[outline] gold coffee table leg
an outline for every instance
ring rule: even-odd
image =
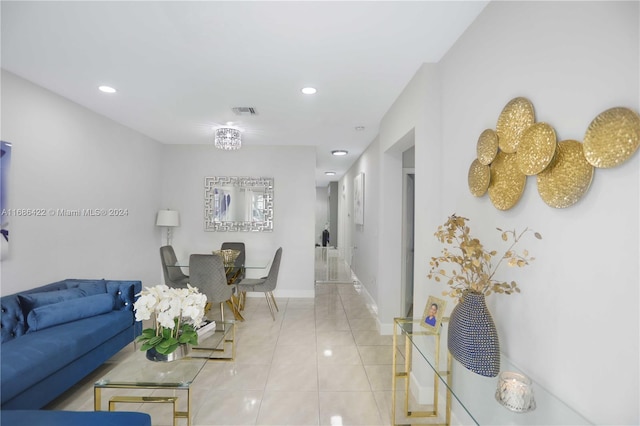
[[[187,418],[187,424],[190,425],[190,398],[188,394],[187,397],[188,401],[187,412],[181,412],[177,411],[177,403],[178,397],[166,396],[167,397],[159,396],[113,396],[109,401],[109,411],[115,411],[115,403],[173,403],[173,425],[177,426],[177,418]]]

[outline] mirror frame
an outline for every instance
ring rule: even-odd
[[[204,184],[204,227],[205,231],[216,232],[238,232],[269,232],[273,231],[273,207],[274,179],[266,177],[247,177],[221,176],[219,177],[205,177]],[[264,221],[214,221],[214,192],[215,188],[226,187],[230,186],[249,188],[264,188],[265,196],[264,215]]]

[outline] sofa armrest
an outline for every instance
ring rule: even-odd
[[[106,283],[106,288],[108,293],[113,295],[115,300],[114,306],[114,310],[126,310],[133,311],[133,305],[142,289],[141,281],[129,281],[107,280]]]

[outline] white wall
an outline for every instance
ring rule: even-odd
[[[638,203],[640,154],[615,169],[597,169],[590,190],[580,202],[566,209],[555,209],[546,205],[537,194],[535,178],[529,177],[522,200],[511,210],[502,213],[493,207],[487,195],[479,200],[470,195],[467,186],[467,170],[475,156],[475,143],[484,128],[493,128],[504,105],[515,96],[526,96],[534,105],[537,121],[545,121],[554,127],[560,140],[571,139],[581,141],[590,122],[598,113],[615,106],[626,106],[639,112],[639,11],[637,2],[494,2],[489,5],[441,62],[442,94],[443,189],[441,201],[444,214],[456,212],[471,218],[470,227],[487,246],[499,246],[496,226],[521,229],[528,226],[542,233],[543,241],[532,239],[522,244],[538,258],[528,269],[504,272],[504,279],[519,281],[523,293],[517,296],[491,297],[490,303],[505,352],[535,379],[597,424],[638,424],[638,374],[639,302],[638,239],[640,213]]]
[[[340,232],[338,244],[342,249],[346,260],[351,263],[352,269],[371,297],[378,301],[379,288],[376,271],[378,267],[379,209],[380,198],[379,163],[379,144],[376,138],[339,182],[338,186],[342,191],[339,198],[339,222],[344,225],[339,228],[348,230],[347,232]],[[364,173],[364,225],[355,225],[353,216],[354,194],[354,180],[358,173]]]
[[[173,230],[173,244],[179,261],[188,264],[190,253],[208,253],[219,248],[223,241],[238,241],[246,243],[247,263],[271,261],[277,247],[284,247],[276,292],[277,297],[314,297],[314,244],[316,195],[315,184],[315,147],[265,147],[245,146],[239,151],[231,152],[218,150],[211,145],[165,145],[162,151],[162,207],[176,209],[180,212],[181,226]],[[274,231],[265,233],[251,232],[204,232],[204,178],[213,176],[246,176],[274,178]],[[267,271],[250,271],[259,276],[265,276]]]
[[[416,148],[416,227],[414,312],[420,313],[428,295],[439,295],[444,288],[426,279],[429,259],[441,250],[432,233],[452,212],[469,217],[472,231],[487,247],[502,247],[494,227],[519,228],[530,227],[543,234],[544,240],[529,239],[523,245],[537,257],[530,267],[520,270],[502,270],[502,279],[518,281],[523,293],[513,296],[490,296],[489,302],[500,336],[503,351],[536,381],[596,424],[639,424],[639,388],[639,237],[640,154],[614,169],[597,169],[590,190],[580,202],[566,209],[552,209],[539,198],[534,177],[529,177],[525,193],[516,207],[504,212],[494,208],[487,196],[477,199],[470,194],[467,181],[468,168],[475,156],[478,137],[485,128],[494,128],[501,110],[512,97],[525,96],[534,104],[537,121],[546,121],[555,128],[559,138],[582,140],[590,121],[600,112],[617,105],[639,110],[639,2],[491,2],[439,64],[424,64],[382,120],[379,139],[379,165],[370,169],[379,173],[379,194],[401,193],[396,156],[405,134],[414,129]],[[373,278],[380,283],[377,297],[382,331],[394,313],[399,315],[400,275],[399,263],[401,218],[393,212],[394,196],[379,202],[378,259],[384,259]],[[362,238],[372,240],[376,230],[365,226]],[[348,176],[360,170],[356,164]]]
[[[154,224],[160,198],[160,143],[88,110],[83,107],[3,70],[2,75],[2,140],[13,143],[8,191],[10,207],[16,209],[43,209],[47,212],[45,217],[11,217],[9,256],[1,261],[1,294],[6,295],[66,278],[97,278],[142,280],[145,285],[155,284],[159,265],[158,248],[161,234]],[[48,209],[126,209],[126,216],[113,217],[64,217],[51,215]]]

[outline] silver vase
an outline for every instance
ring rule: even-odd
[[[164,354],[157,352],[155,348],[148,349],[146,352],[146,358],[151,361],[160,362],[171,362],[182,358],[188,356],[189,349],[187,344],[180,344],[176,350],[168,354]]]

